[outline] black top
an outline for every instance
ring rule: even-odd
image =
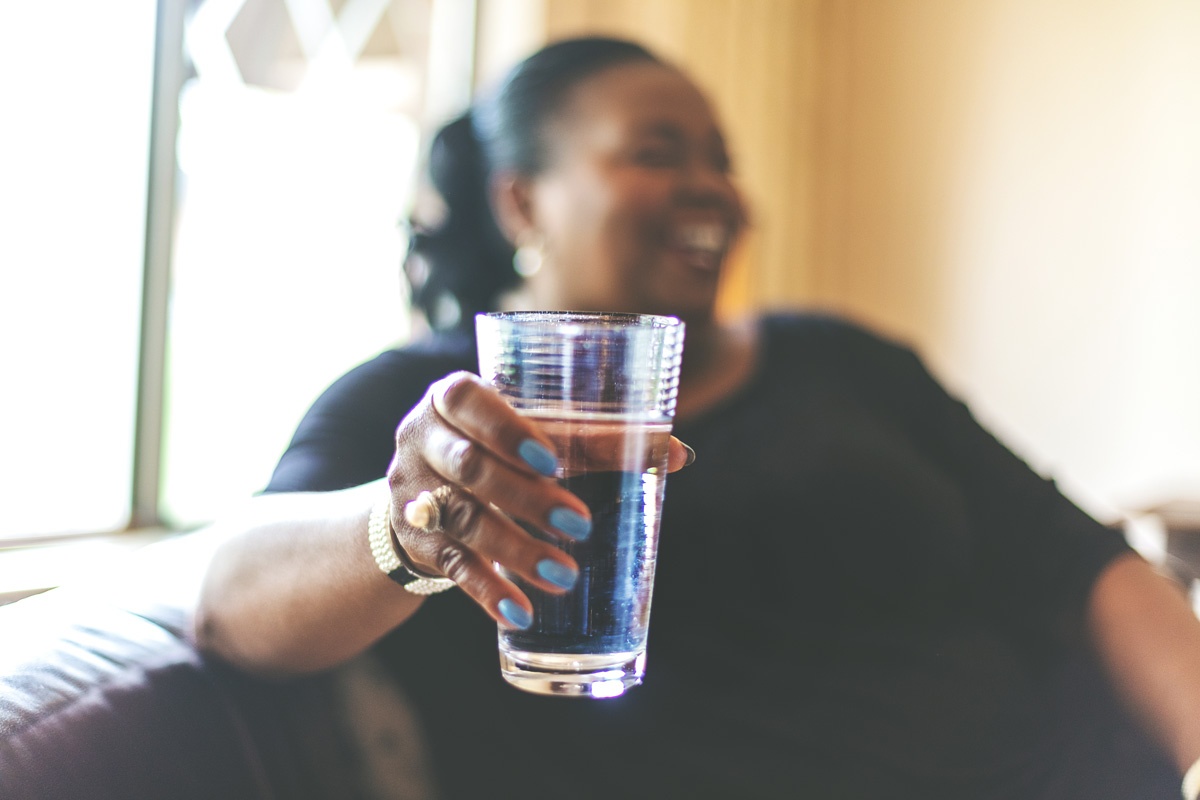
[[[507,686],[499,676],[494,623],[456,590],[440,595],[378,645],[416,705],[428,732],[437,780],[445,797],[668,797],[1175,798],[1178,779],[1127,727],[1083,646],[1083,607],[1094,578],[1111,559],[1128,550],[1123,538],[1085,515],[979,426],[964,406],[946,394],[911,352],[844,322],[810,315],[765,318],[761,359],[753,381],[721,406],[677,426],[674,433],[697,450],[697,462],[668,479],[644,686],[610,701],[534,697]],[[315,403],[275,472],[268,491],[335,489],[381,477],[391,459],[395,427],[432,381],[456,369],[475,369],[474,345],[466,338],[444,338],[384,354],[344,376]]]

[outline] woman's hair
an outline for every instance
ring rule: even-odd
[[[548,133],[549,123],[562,112],[571,90],[584,80],[608,68],[631,62],[663,63],[653,54],[634,42],[601,37],[562,40],[540,50],[513,68],[492,98],[445,125],[433,139],[429,157],[430,180],[446,206],[444,217],[432,228],[414,224],[405,271],[411,290],[411,300],[435,329],[472,331],[475,313],[494,310],[501,294],[521,283],[512,263],[514,249],[498,228],[489,203],[489,179],[494,171],[509,171],[528,176],[540,174],[551,162],[552,146]]]

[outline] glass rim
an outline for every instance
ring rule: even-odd
[[[476,321],[487,319],[502,322],[525,323],[566,323],[583,326],[600,326],[611,323],[629,323],[648,328],[669,328],[684,327],[684,322],[677,317],[668,315],[644,314],[633,312],[610,312],[541,310],[543,311],[510,311],[477,313]]]

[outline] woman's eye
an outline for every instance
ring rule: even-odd
[[[674,167],[680,163],[680,158],[677,152],[668,148],[642,148],[634,151],[634,161],[640,165],[652,167]]]

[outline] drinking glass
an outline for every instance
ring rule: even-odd
[[[513,312],[478,315],[477,327],[480,374],[521,414],[535,421],[554,443],[559,457],[558,482],[586,502],[593,520],[591,535],[580,541],[565,541],[526,524],[529,533],[568,552],[579,565],[579,580],[565,595],[545,593],[501,568],[530,598],[534,610],[532,626],[525,630],[498,629],[502,677],[519,688],[538,694],[611,698],[642,682],[670,435],[675,408],[685,325],[674,317],[617,313]]]

